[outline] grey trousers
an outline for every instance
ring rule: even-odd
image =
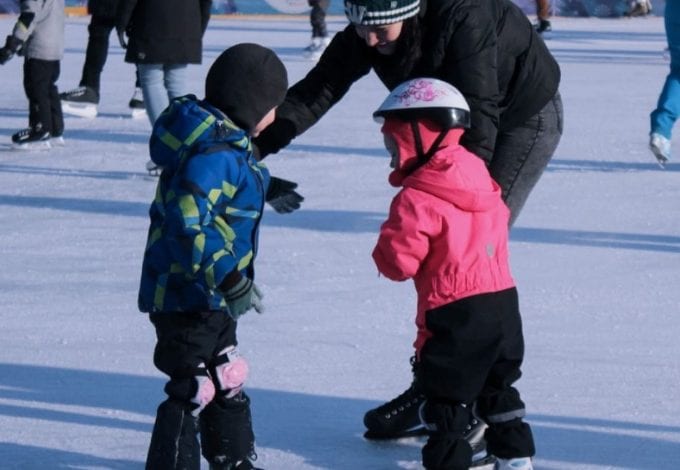
[[[544,108],[521,125],[499,133],[497,138],[494,156],[489,166],[489,172],[502,189],[502,195],[511,212],[510,224],[511,228],[519,215],[530,193],[538,181],[553,155],[560,140],[563,130],[563,109],[560,95],[558,91]]]

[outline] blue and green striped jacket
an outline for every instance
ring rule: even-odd
[[[250,137],[217,109],[191,95],[174,100],[155,123],[149,145],[152,160],[163,168],[149,213],[151,220],[143,263],[138,302],[141,312],[173,312],[226,311],[226,304],[218,287],[226,275],[236,268],[242,275],[254,279],[253,263],[257,250],[258,228],[270,175],[265,166],[254,159]]]

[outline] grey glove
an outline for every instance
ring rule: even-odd
[[[6,42],[4,47],[0,48],[0,65],[4,64],[13,57],[16,53],[20,52],[24,42],[11,35],[7,35]]]
[[[231,287],[223,292],[227,304],[228,312],[232,319],[236,320],[253,307],[259,313],[263,313],[264,309],[262,302],[263,295],[254,283],[247,277],[243,276]]]
[[[292,212],[300,208],[301,204],[305,198],[295,191],[298,185],[294,182],[275,177],[271,177],[269,186],[265,198],[266,202],[270,204],[275,211],[282,214]]]

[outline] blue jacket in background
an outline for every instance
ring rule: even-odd
[[[155,123],[149,143],[151,159],[163,168],[149,213],[151,220],[143,263],[138,302],[141,312],[175,312],[226,311],[226,305],[219,286],[227,274],[235,270],[250,279],[254,278],[253,263],[257,250],[258,228],[270,175],[264,164],[257,162],[253,155],[250,137],[217,109],[191,95],[174,99]]]

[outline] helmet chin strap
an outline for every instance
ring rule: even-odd
[[[439,150],[439,146],[448,133],[450,129],[442,130],[435,139],[426,153],[423,148],[422,140],[419,128],[415,121],[410,121],[410,126],[413,133],[417,155],[417,162],[412,167],[407,170],[409,174],[422,166],[429,161],[435,152]]]

